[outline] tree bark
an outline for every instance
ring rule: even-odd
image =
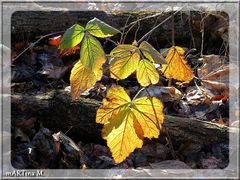
[[[50,93],[38,95],[11,95],[11,101],[12,121],[13,125],[17,121],[35,117],[46,127],[56,132],[60,131],[64,132],[71,128],[70,132],[83,141],[101,141],[101,133],[102,125],[95,122],[96,112],[101,103],[95,100],[82,98],[77,101],[72,101],[72,100],[69,94],[63,91],[51,91]],[[166,115],[160,137],[168,135],[174,143],[183,143],[188,146],[187,149],[199,150],[204,145],[215,142],[219,142],[228,143],[229,137],[229,127],[209,122],[203,121],[193,118],[189,118],[175,117]]]

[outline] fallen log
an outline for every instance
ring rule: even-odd
[[[19,36],[27,37],[28,40],[32,40],[38,36],[40,36],[54,32],[64,31],[68,28],[77,23],[85,27],[88,21],[96,17],[103,21],[120,30],[123,31],[125,24],[128,18],[128,23],[136,21],[143,18],[139,25],[139,29],[137,35],[137,40],[141,37],[155,26],[161,22],[172,14],[171,12],[161,12],[163,13],[152,11],[140,11],[137,13],[133,11],[123,11],[109,12],[107,13],[103,11],[49,11],[51,12],[43,11],[18,11],[12,14],[11,23],[12,28],[11,34],[13,43],[19,40]],[[183,39],[190,39],[189,33],[190,34],[189,30],[188,21],[189,16],[187,14],[183,14],[180,17],[180,11],[175,18],[176,24],[175,37],[176,35],[176,41],[183,41]],[[163,27],[159,27],[156,31],[152,33],[150,38],[150,42],[156,45],[156,40],[159,43],[167,43],[166,37],[171,37],[171,30],[172,28],[171,23],[165,23]],[[132,43],[135,36],[135,32],[138,28],[137,22],[131,29],[126,39],[126,43]],[[116,41],[119,41],[120,34],[111,38]],[[151,18],[146,18],[155,14],[159,14],[158,16]],[[196,12],[195,14],[200,17],[200,13]],[[131,27],[132,26],[127,26],[126,31]],[[151,37],[155,37],[152,40]]]
[[[77,101],[73,101],[68,93],[63,91],[52,91],[48,93],[37,95],[19,95],[15,94],[11,95],[11,107],[12,125],[17,121],[35,117],[46,127],[55,132],[61,131],[64,132],[71,128],[70,133],[82,141],[101,142],[101,133],[102,125],[95,122],[96,111],[102,102],[91,99],[82,98]],[[200,150],[201,147],[210,143],[221,143],[219,142],[228,143],[229,139],[229,127],[192,118],[186,118],[170,116],[166,115],[160,137],[169,136],[173,142],[173,144],[180,143],[187,145],[185,153],[191,149],[195,151]]]
[[[133,11],[117,11],[113,12],[95,11],[67,11],[60,10],[58,11],[18,11],[14,12],[11,18],[11,42],[14,44],[19,41],[19,37],[25,37],[29,41],[34,41],[38,37],[55,32],[61,32],[61,34],[68,28],[77,23],[83,26],[90,20],[95,17],[100,19],[118,29],[124,31],[125,25],[128,19],[128,24],[125,30],[128,34],[125,43],[132,43],[134,40],[136,31],[137,31],[136,38],[138,41],[142,36],[148,32],[154,27],[159,24],[172,15],[172,12],[140,11],[137,12]],[[201,33],[199,27],[199,22],[201,21],[201,17],[204,16],[203,12],[193,11],[191,12],[186,11],[177,13],[174,17],[175,35],[174,34],[176,44],[183,44],[187,47],[191,46],[191,40],[194,36],[195,48],[200,51],[201,46]],[[171,37],[172,33],[172,26],[171,21],[168,21],[156,29],[149,37],[148,42],[158,49],[171,46],[167,37]],[[211,28],[209,29],[205,29],[205,46],[207,46],[208,42],[217,41],[221,41],[221,37],[217,36],[211,37],[211,34],[216,34],[217,30]],[[219,17],[209,16],[204,20],[213,27],[217,26]],[[105,49],[112,49],[112,43],[105,43]],[[120,34],[119,34],[111,38],[117,42],[120,38]],[[216,44],[215,42],[214,48],[216,48]],[[143,19],[140,22],[139,19]],[[204,26],[208,28],[208,25]],[[138,22],[140,23],[133,23]]]

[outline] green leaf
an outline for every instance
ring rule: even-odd
[[[142,85],[140,86],[147,86],[151,84],[155,84],[158,83],[159,79],[159,75],[152,62],[151,62],[146,59],[144,59],[139,62],[136,72],[138,82]]]
[[[74,25],[68,29],[66,31],[64,34],[59,46],[59,48],[64,49],[71,48],[75,46],[81,42],[84,36],[84,28],[81,26],[77,24]]]
[[[130,45],[120,45],[118,46],[112,50],[110,54],[113,59],[110,63],[110,76],[113,78],[118,80],[127,78],[130,75],[135,71],[138,65],[138,63],[140,59],[140,55],[139,50],[136,46]]]
[[[86,28],[89,32],[91,34],[97,37],[102,38],[110,37],[118,33],[120,33],[120,31],[111,26],[96,18],[95,18],[91,20],[87,23]]]
[[[105,64],[106,58],[105,53],[100,43],[97,39],[90,35],[85,35],[81,48],[80,53],[80,59],[82,63],[85,67],[87,67],[94,72],[96,76],[99,76],[99,68],[100,70],[102,66],[104,62]],[[101,77],[97,78],[99,79]]]
[[[146,58],[153,62],[155,62],[159,64],[165,64],[167,63],[164,57],[153,47],[148,43],[148,42],[144,41],[140,44],[139,48]]]

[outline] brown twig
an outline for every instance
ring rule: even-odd
[[[127,27],[127,24],[131,16],[132,15],[129,15],[126,21],[124,26],[123,31],[121,34],[121,37],[119,43],[120,41],[120,44],[123,42],[124,34]]]
[[[106,39],[106,40],[112,43],[116,46],[120,45],[119,44],[112,40],[113,39],[107,38]]]
[[[159,16],[163,14],[163,12],[161,12],[159,13],[145,17],[132,22],[125,27],[127,28],[135,24],[136,23],[140,22],[147,19],[153,18]]]
[[[172,46],[175,46],[175,34],[174,21],[174,15],[173,13],[171,20],[172,18]]]
[[[205,17],[202,18],[202,13],[201,15],[201,20],[200,24],[201,30],[201,39],[202,37],[201,42],[201,58],[203,56],[204,42],[204,21]]]
[[[139,31],[140,27],[140,22],[136,23],[138,24],[137,30],[135,31],[134,40],[136,40],[138,31]]]
[[[124,43],[127,36],[127,35],[138,22],[137,22],[131,26],[125,34],[125,35],[121,43]]]
[[[168,17],[156,26],[153,28],[142,37],[137,43],[140,44],[145,38],[159,27],[166,22],[173,16],[179,12],[183,9],[183,7],[181,8],[177,11],[172,14],[172,15]]]
[[[158,19],[159,18],[158,16],[153,26],[154,27],[157,25]],[[151,32],[146,39],[146,41],[148,41],[151,35]]]
[[[191,11],[189,11],[189,16],[188,20],[190,33],[191,36],[194,49],[196,49],[195,41],[194,38],[192,29],[191,18]]]

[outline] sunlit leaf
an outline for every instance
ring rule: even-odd
[[[154,97],[153,98],[147,97],[144,97],[137,99],[132,103],[134,104],[132,110],[133,111],[136,118],[141,126],[144,133],[144,137],[151,138],[157,138],[159,135],[159,131],[163,122],[164,117],[163,114],[163,105],[160,100]]]
[[[100,69],[105,61],[106,61],[106,58],[105,53],[100,43],[97,39],[90,35],[85,35],[80,51],[80,58],[83,65],[91,70],[96,74],[98,74]]]
[[[131,45],[120,45],[118,46],[112,50],[110,54],[113,59],[110,64],[110,76],[115,79],[119,79],[118,80],[127,78],[130,75],[136,70],[138,63],[140,59],[139,49],[135,46]]]
[[[58,36],[57,36],[50,38],[49,39],[48,43],[53,46],[59,47],[57,46],[59,46],[62,39],[62,36],[60,35]]]
[[[107,140],[107,144],[110,149],[112,153],[112,155],[116,163],[119,163],[125,160],[127,156],[137,148],[138,148],[142,147],[143,141],[138,135],[135,129],[135,126],[138,126],[137,130],[141,129],[141,128],[133,113],[130,109],[126,108],[125,108],[117,114],[111,119],[111,123],[106,124],[102,130],[102,134],[103,138]]]
[[[119,86],[115,86],[114,88],[110,88],[107,93],[107,99],[103,99],[103,103],[102,107],[97,110],[96,122],[98,123],[105,124],[109,122],[108,120],[115,114],[119,112],[120,108],[122,108],[130,102],[131,100],[128,95],[124,90],[123,88]]]
[[[167,63],[163,56],[153,47],[148,42],[144,41],[140,44],[139,48],[146,58],[153,62],[160,64],[165,64]]]
[[[194,75],[191,69],[187,64],[187,63],[184,58],[184,51],[181,47],[177,47],[171,47],[167,55],[166,60],[168,63],[167,65],[163,64],[162,66],[162,70],[164,74],[167,78],[172,78],[181,81],[185,82],[189,82],[193,79]]]
[[[70,80],[71,90],[71,94],[73,99],[76,99],[80,97],[81,93],[90,88],[96,83],[97,79],[96,75],[87,67],[83,66],[80,60],[74,65],[74,66],[71,72]]]
[[[87,23],[86,28],[89,32],[91,34],[95,36],[100,38],[104,38],[112,36],[118,33],[120,33],[120,31],[111,26],[96,18],[95,18],[91,20]]]
[[[81,42],[84,36],[84,28],[81,26],[77,24],[74,25],[68,29],[67,30],[64,34],[59,46],[59,48],[63,49],[70,48],[71,48],[75,46]]]
[[[163,106],[160,100],[156,98],[146,97],[139,98],[132,101],[131,100],[123,88],[119,86],[115,86],[110,88],[105,99],[103,101],[103,105],[98,109],[97,114],[96,122],[104,124],[104,129],[103,127],[102,134],[103,138],[107,140],[107,144],[111,151],[114,159],[116,163],[120,163],[128,157],[130,153],[134,151],[134,149],[142,147],[144,137],[151,138],[158,138],[162,124],[164,119],[163,114]]]
[[[148,86],[150,84],[154,84],[158,83],[159,79],[159,75],[153,64],[149,61],[145,59],[144,59],[139,62],[136,72],[137,76],[137,78],[138,82],[142,85],[140,86]]]

